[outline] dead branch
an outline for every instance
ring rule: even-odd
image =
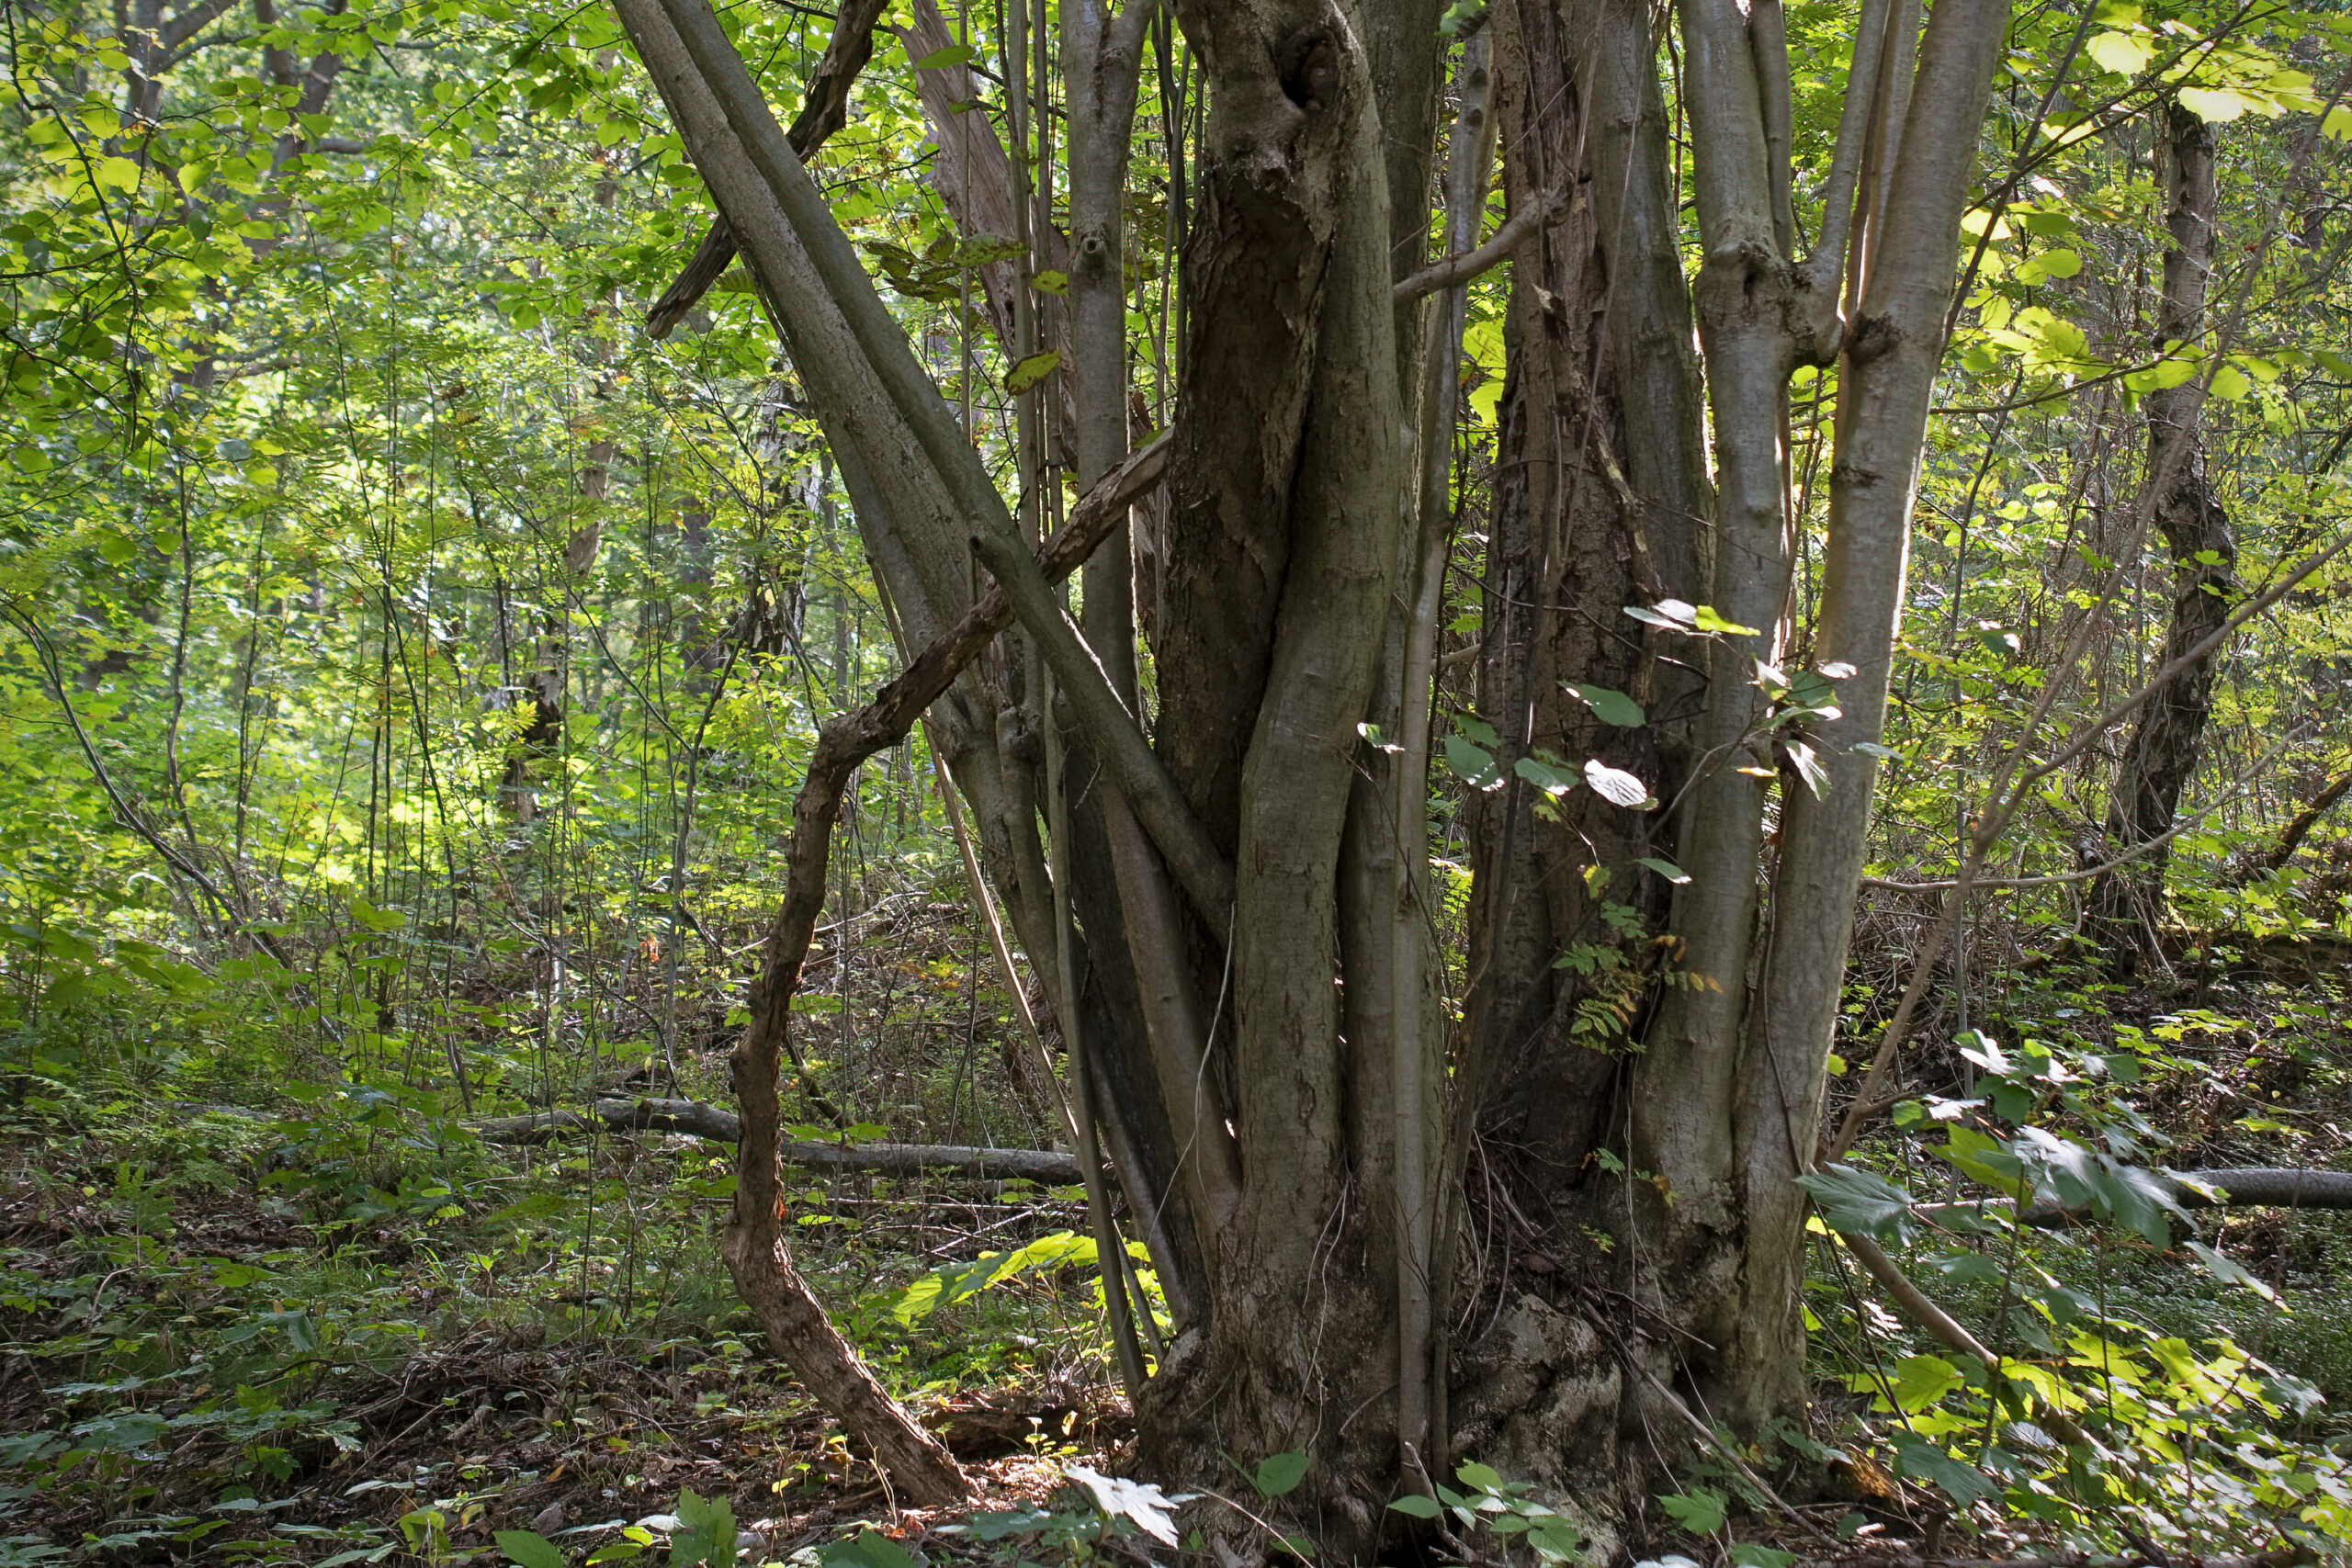
[[[1023,1179],[1069,1186],[1082,1179],[1075,1156],[1062,1151],[883,1143],[855,1144],[797,1140],[780,1143],[779,1156],[786,1163],[820,1170],[894,1175],[950,1174],[998,1180]],[[558,1110],[482,1122],[475,1129],[484,1141],[507,1145],[533,1145],[591,1131],[683,1133],[723,1143],[739,1142],[741,1120],[732,1111],[706,1102],[675,1099],[639,1098],[598,1100],[588,1111]]]
[[[2172,1198],[2185,1210],[2229,1207],[2270,1207],[2352,1211],[2352,1173],[2321,1169],[2285,1168],[2228,1168],[2165,1173]],[[2025,1210],[2017,1216],[2021,1223],[2048,1230],[2069,1224],[2084,1211],[2041,1202]],[[1932,1223],[1959,1214],[1982,1213],[1984,1205],[1973,1203],[1920,1204],[1914,1212]]]

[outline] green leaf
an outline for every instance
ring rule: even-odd
[[[2275,1302],[2278,1298],[2272,1288],[2241,1265],[2205,1244],[2191,1239],[2186,1245],[2218,1281],[2248,1289],[2267,1300]]]
[[[1917,1414],[1937,1404],[1949,1393],[1964,1384],[1965,1379],[1958,1367],[1935,1355],[1918,1355],[1906,1358],[1896,1364],[1890,1384],[1895,1404],[1906,1414]]]
[[[2243,400],[2252,390],[2252,383],[2248,377],[2233,366],[2224,364],[2214,372],[2209,388],[2212,395],[2224,400],[2233,401]]]
[[[1458,736],[1448,736],[1443,743],[1447,764],[1455,773],[1475,789],[1485,791],[1498,787],[1502,781],[1500,771],[1490,752]]]
[[[1251,1479],[1261,1495],[1270,1498],[1282,1496],[1299,1485],[1308,1469],[1308,1457],[1304,1450],[1293,1450],[1270,1455],[1259,1464]]]
[[[1894,1439],[1899,1472],[1906,1476],[1933,1483],[1965,1507],[1995,1495],[1996,1490],[1981,1472],[1946,1454],[1939,1447],[1909,1434],[1897,1434]]]
[[[1736,1568],[1790,1568],[1798,1559],[1798,1553],[1757,1543],[1740,1542],[1733,1545],[1730,1555]]]
[[[1458,1479],[1466,1486],[1484,1492],[1498,1493],[1502,1490],[1504,1483],[1501,1474],[1490,1466],[1476,1461],[1466,1461],[1458,1467],[1456,1473]]]
[[[1671,884],[1679,886],[1689,883],[1691,879],[1690,874],[1670,862],[1656,857],[1638,857],[1634,863],[1649,869]]]
[[[672,1537],[671,1568],[686,1568],[686,1564],[700,1563],[714,1568],[731,1568],[735,1559],[736,1524],[729,1502],[722,1496],[706,1500],[690,1490],[682,1490],[675,1510],[684,1529]]]
[[[1810,1194],[1825,1224],[1837,1232],[1884,1237],[1899,1236],[1913,1202],[1910,1193],[1874,1174],[1842,1164],[1833,1164],[1795,1179]]]
[[[1950,1131],[1947,1143],[1928,1151],[1975,1180],[2017,1201],[2030,1200],[2031,1185],[2025,1179],[2023,1162],[1994,1138],[1971,1127],[1954,1124]]]
[[[968,64],[978,56],[977,50],[967,44],[951,44],[913,62],[916,69],[938,69]]]
[[[2104,70],[2126,76],[2135,76],[2154,57],[2152,44],[2141,37],[2116,31],[2106,31],[2094,36],[2086,43],[2085,51]]]
[[[1430,1497],[1416,1494],[1397,1497],[1386,1506],[1389,1509],[1419,1519],[1433,1519],[1439,1517],[1442,1511],[1439,1504]]]
[[[2183,87],[2177,90],[2176,96],[2181,106],[2208,123],[2225,122],[2240,118],[2255,106],[2239,92],[2223,89]]]
[[[1059,350],[1046,350],[1022,359],[1008,371],[1004,382],[1005,390],[1011,395],[1021,395],[1058,367],[1060,357]]]
[[[1727,1515],[1727,1498],[1723,1492],[1708,1486],[1694,1486],[1688,1492],[1660,1495],[1658,1500],[1662,1507],[1685,1530],[1694,1535],[1710,1535],[1722,1527]]]
[[[1564,773],[1537,758],[1521,758],[1514,764],[1513,773],[1555,798],[1565,795],[1574,788],[1577,781],[1570,775]]]
[[[510,1562],[523,1568],[569,1568],[565,1557],[554,1545],[537,1533],[529,1530],[511,1529],[494,1532],[493,1539],[495,1544]]]
[[[1582,700],[1603,723],[1621,728],[1638,728],[1646,723],[1646,716],[1641,705],[1624,694],[1607,687],[1569,682],[1567,688]]]
[[[922,1568],[922,1561],[901,1544],[869,1528],[852,1538],[819,1547],[817,1555],[823,1568]]]

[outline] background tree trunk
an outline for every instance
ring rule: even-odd
[[[2225,649],[2216,646],[2178,671],[2143,705],[2118,772],[2105,818],[2106,861],[2146,845],[2143,853],[2096,878],[2088,901],[2088,928],[2118,967],[2128,971],[2156,947],[2170,832],[2186,787],[2196,771],[2211,711],[2212,677]],[[2157,663],[2167,666],[2206,642],[2227,620],[2233,605],[2236,546],[2229,517],[2214,492],[2197,425],[2206,394],[2200,378],[2147,395],[2148,483],[2153,492],[2153,517],[2168,547],[2176,587],[2172,613]],[[2215,255],[2216,179],[2214,130],[2199,117],[2175,100],[2167,102],[2157,156],[2171,243],[2165,254],[2155,338],[2157,345],[2199,343],[2206,330],[2206,302]]]

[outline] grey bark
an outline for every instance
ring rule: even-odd
[[[1023,1179],[1065,1186],[1081,1181],[1078,1158],[1069,1152],[884,1143],[837,1144],[796,1140],[779,1145],[783,1161],[813,1169],[895,1175],[953,1174],[993,1180]],[[555,1111],[484,1122],[475,1129],[483,1141],[510,1145],[530,1145],[594,1130],[684,1134],[729,1144],[740,1138],[741,1123],[737,1113],[706,1102],[670,1099],[608,1099],[596,1101],[590,1111]]]
[[[1814,737],[1830,777],[1825,792],[1786,791],[1771,929],[1745,1073],[1739,1147],[1748,1206],[1744,1247],[1749,1310],[1724,1352],[1728,1363],[1763,1369],[1743,1390],[1749,1412],[1790,1403],[1801,1395],[1803,1335],[1796,1302],[1803,1264],[1804,1201],[1792,1179],[1809,1166],[1836,1023],[1870,818],[1875,758],[1857,748],[1880,740],[1906,567],[1911,513],[1930,389],[1944,347],[1942,322],[1955,276],[1958,228],[2009,12],[2002,0],[1941,0],[1926,27],[1879,247],[1849,328],[1843,354],[1815,660],[1852,664],[1856,672],[1838,682],[1840,717],[1821,723]]]
[[[2096,879],[2089,894],[2087,929],[2109,948],[2109,960],[2126,971],[2155,946],[2171,831],[2183,793],[2196,772],[2212,705],[2211,682],[2224,649],[2215,646],[2188,660],[2143,705],[2117,774],[2105,819],[2106,861],[2145,844],[2147,852]],[[2148,483],[2154,489],[2152,513],[2169,550],[2176,593],[2159,662],[2168,665],[2197,649],[2228,621],[2235,594],[2235,541],[2229,517],[2215,493],[2197,424],[2205,395],[2200,380],[2150,393],[2146,401]],[[2154,336],[2159,346],[2197,343],[2205,333],[2207,296],[2215,258],[2217,192],[2214,132],[2200,117],[2171,100],[2158,155],[2169,236]]]

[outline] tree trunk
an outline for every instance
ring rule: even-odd
[[[2145,844],[2144,853],[2099,875],[2090,891],[2088,926],[2119,968],[2127,971],[2155,948],[2170,832],[2184,791],[2196,771],[2211,711],[2212,679],[2224,649],[2216,646],[2178,671],[2145,702],[2119,770],[2105,822],[2107,861]],[[2158,662],[2166,666],[2206,642],[2229,618],[2234,595],[2235,543],[2229,518],[2214,493],[2197,426],[2204,398],[2202,382],[2193,380],[2147,396],[2148,483],[2153,492],[2153,516],[2168,547],[2175,582],[2173,611]],[[2199,342],[2206,331],[2206,301],[2215,254],[2216,173],[2214,132],[2205,120],[2176,101],[2169,102],[2159,157],[2171,243],[2165,252],[2155,338],[2159,346]]]
[[[1480,687],[1506,783],[1474,807],[1473,988],[1450,1087],[1431,1014],[1418,826],[1444,490],[1438,436],[1452,371],[1452,303],[1400,310],[1395,285],[1422,258],[1440,35],[1428,0],[1254,0],[1177,6],[1208,95],[1186,259],[1185,337],[1154,627],[1158,721],[1144,740],[1125,555],[1091,575],[1082,631],[1046,588],[975,457],[699,0],[618,0],[625,17],[672,16],[692,61],[648,59],[773,309],[914,647],[968,606],[971,554],[993,574],[1025,637],[943,694],[932,715],[1023,946],[1039,958],[1079,933],[1065,967],[1106,1127],[1193,1306],[1138,1403],[1140,1463],[1156,1480],[1224,1489],[1230,1464],[1304,1450],[1309,1479],[1273,1508],[1336,1558],[1379,1549],[1385,1501],[1453,1439],[1587,1501],[1597,1529],[1635,1507],[1652,1446],[1621,1441],[1651,1409],[1687,1423],[1677,1391],[1751,1433],[1801,1400],[1801,1191],[1850,919],[1880,721],[1915,471],[1965,184],[2005,14],[1996,0],[1942,0],[1913,79],[1908,14],[1871,0],[1826,189],[1831,220],[1807,262],[1791,254],[1788,69],[1774,1],[1686,0],[1681,13],[1704,267],[1686,286],[1650,21],[1625,0],[1501,0],[1492,24],[1511,207],[1563,209],[1514,279],[1506,429],[1489,554]],[[1090,5],[1064,17],[1071,104],[1069,429],[1089,478],[1125,439],[1118,159],[1138,23]],[[1850,670],[1847,717],[1804,733],[1766,708],[1753,660],[1787,636],[1786,376],[1846,347],[1822,649]],[[1493,1179],[1574,1289],[1537,1293],[1507,1273],[1467,1278],[1461,1174],[1478,1139]],[[1776,918],[1803,925],[1763,944],[1758,915],[1767,784],[1753,776],[1771,739],[1830,755],[1826,801],[1787,781]],[[1701,596],[1755,634],[1645,627],[1623,609]],[[1046,723],[1070,761],[1049,882],[1037,825]],[[1634,774],[1674,811],[1613,803],[1581,784],[1588,761]],[[1484,1299],[1495,1332],[1444,1357],[1419,1345]],[[1849,225],[1870,237],[1844,333],[1837,311]],[[1272,1544],[1223,1513],[1201,1521],[1252,1557]],[[1874,139],[1904,177],[1862,181],[1862,146]],[[1601,1322],[1586,1303],[1631,1298],[1636,1319]],[[1367,722],[1400,751],[1365,750]]]
[[[1211,1220],[1207,1321],[1177,1342],[1141,1406],[1140,1457],[1152,1471],[1181,1482],[1221,1484],[1228,1461],[1306,1450],[1312,1482],[1291,1500],[1327,1552],[1368,1555],[1396,1469],[1394,1266],[1370,1244],[1367,1215],[1393,1216],[1394,1198],[1361,1157],[1391,1130],[1352,1097],[1340,1013],[1340,883],[1356,746],[1386,624],[1404,486],[1386,170],[1373,68],[1360,16],[1322,0],[1177,7],[1209,81],[1198,220],[1188,243],[1191,329],[1180,392],[1159,651],[1159,751],[1214,841],[1234,860],[1232,943],[1194,942],[1198,989],[1214,997],[1229,970],[1230,1025],[1216,1043],[1229,1082],[1238,1191]]]
[[[1665,188],[1651,38],[1640,9],[1540,4],[1498,8],[1508,62],[1523,59],[1530,132],[1505,121],[1509,154],[1589,182],[1593,220],[1574,211],[1521,265],[1489,558],[1480,705],[1497,728],[1505,779],[1477,809],[1469,1041],[1462,1089],[1515,1191],[1513,1218],[1558,1271],[1546,1290],[1501,1280],[1488,1339],[1465,1348],[1456,1443],[1508,1457],[1606,1510],[1610,1484],[1633,1492],[1647,1453],[1617,1450],[1622,1418],[1679,1444],[1698,1411],[1751,1436],[1803,1407],[1801,1171],[1808,1167],[1868,818],[1871,759],[1883,708],[1919,444],[1951,282],[1957,225],[2006,13],[1990,0],[1939,6],[1915,73],[1896,7],[1866,7],[1862,36],[1883,39],[1889,70],[1858,47],[1820,244],[1800,263],[1788,217],[1786,63],[1776,6],[1685,0],[1680,16],[1702,267],[1685,293]],[[1790,637],[1785,381],[1845,342],[1823,615],[1812,640],[1843,716],[1802,728],[1767,708],[1758,676]],[[1705,639],[1624,618],[1663,594],[1709,604],[1737,627]],[[1576,783],[1588,759],[1634,773],[1671,814],[1614,807]],[[1831,780],[1818,797],[1793,766],[1780,772],[1781,855],[1763,858],[1769,761],[1799,750]],[[1630,695],[1646,709],[1641,731],[1617,731],[1558,691],[1565,680]],[[1560,798],[1532,813],[1511,764],[1541,745]],[[1872,241],[1837,330],[1845,233]],[[1859,165],[1873,133],[1905,176],[1868,186]],[[1632,1324],[1588,1318],[1578,1285],[1634,1307]],[[1668,905],[1641,855],[1669,859],[1689,875]],[[1706,349],[1706,426],[1687,356],[1688,321]],[[1699,443],[1712,434],[1713,492]]]

